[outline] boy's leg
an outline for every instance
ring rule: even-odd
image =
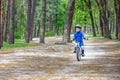
[[[85,55],[84,50],[84,46],[81,46],[82,51],[82,55],[84,58]]]
[[[83,42],[81,43],[80,44],[82,54],[83,58],[85,56],[84,49],[84,43]]]
[[[72,53],[76,53],[76,49],[77,43],[75,43],[74,46],[74,52]]]

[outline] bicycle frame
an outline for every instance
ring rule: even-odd
[[[81,48],[80,47],[80,42],[77,42],[77,47]]]

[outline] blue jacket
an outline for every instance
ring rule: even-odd
[[[81,32],[75,32],[74,34],[74,38],[76,42],[80,42],[80,46],[84,46],[84,45],[83,39],[85,38],[83,33]]]

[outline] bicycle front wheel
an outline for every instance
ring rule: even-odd
[[[76,53],[77,62],[78,61],[82,60],[81,59],[81,51],[79,47],[78,46]]]

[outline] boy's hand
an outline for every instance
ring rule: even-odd
[[[88,38],[84,38],[84,40],[88,40]]]
[[[72,41],[76,40],[74,39],[74,37]]]

